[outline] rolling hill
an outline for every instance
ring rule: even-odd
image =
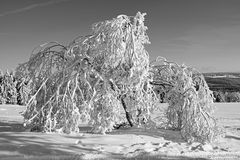
[[[223,91],[236,92],[240,91],[240,73],[222,72],[218,73],[203,73],[204,76],[206,81],[208,84],[210,89],[214,91],[219,91],[219,90]]]

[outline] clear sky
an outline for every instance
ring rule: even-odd
[[[179,64],[183,63],[197,68],[203,72],[219,72],[223,71],[240,72],[240,0],[0,0],[0,69],[4,70],[9,69],[13,69],[20,63],[27,61],[34,47],[49,41],[57,41],[64,44],[67,44],[76,37],[80,35],[87,35],[91,33],[91,24],[100,21],[113,18],[120,14],[135,15],[138,11],[147,13],[146,20],[146,25],[149,27],[148,34],[152,43],[146,47],[152,60],[158,56],[162,56]]]

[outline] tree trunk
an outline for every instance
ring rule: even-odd
[[[121,97],[121,101],[123,108],[124,108],[127,120],[130,126],[133,127],[132,116],[130,112],[128,112],[126,104],[124,100],[124,97]]]

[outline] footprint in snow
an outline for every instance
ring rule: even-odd
[[[167,142],[162,146],[164,147],[168,146],[170,143],[171,142]]]

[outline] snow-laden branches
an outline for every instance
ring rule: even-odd
[[[150,43],[146,32],[147,28],[144,24],[144,18],[145,14],[138,13],[133,17],[121,15],[113,19],[97,23],[92,26],[92,31],[91,35],[78,37],[66,47],[56,42],[47,43],[34,50],[28,62],[21,65],[17,68],[17,72],[25,77],[29,80],[31,88],[31,97],[28,102],[26,111],[24,117],[27,125],[38,126],[42,130],[48,132],[57,131],[66,133],[79,132],[79,124],[86,123],[92,124],[93,132],[104,133],[111,131],[116,125],[127,121],[130,126],[143,124],[148,125],[155,125],[151,118],[154,109],[161,107],[160,102],[159,94],[164,94],[165,101],[169,103],[169,107],[167,111],[168,124],[173,128],[181,129],[182,136],[188,140],[211,141],[214,134],[215,121],[212,115],[212,95],[208,88],[204,78],[190,68],[185,66],[180,66],[174,63],[158,57],[157,61],[150,64],[148,54],[144,47],[145,44]]]
[[[188,141],[212,142],[216,136],[217,132],[216,120],[213,116],[213,96],[212,91],[210,91],[204,78],[201,74],[192,68],[188,67],[184,65],[179,65],[172,62],[168,62],[166,59],[158,57],[156,61],[151,64],[151,71],[153,74],[153,81],[155,85],[155,91],[158,91],[159,94],[164,94],[165,98],[164,101],[169,104],[167,111],[168,126],[171,128],[180,130],[183,137]]]
[[[125,116],[131,126],[137,124],[139,119],[148,119],[150,115],[150,109],[157,103],[157,98],[154,99],[154,93],[148,83],[149,57],[147,52],[144,48],[144,44],[149,43],[146,33],[147,28],[144,24],[144,14],[139,13],[134,17],[130,17],[123,15],[119,16],[115,19],[97,23],[93,25],[91,35],[84,37],[80,37],[76,39],[66,47],[56,42],[45,44],[36,49],[33,53],[28,62],[18,68],[24,70],[30,78],[32,85],[33,95],[27,105],[28,108],[25,114],[26,123],[43,127],[42,129],[49,132],[59,130],[66,132],[77,132],[79,124],[85,121],[93,125],[93,131],[104,133],[111,130],[115,124],[125,121]]]

